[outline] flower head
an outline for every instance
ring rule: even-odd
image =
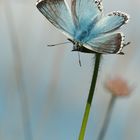
[[[110,91],[113,95],[118,96],[126,96],[130,95],[131,91],[132,91],[132,87],[129,86],[127,81],[120,77],[115,77],[115,78],[107,80],[107,82],[105,84],[106,89]]]

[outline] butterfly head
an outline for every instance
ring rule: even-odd
[[[69,41],[73,43],[73,51],[75,50],[79,50],[82,46],[83,47],[82,43],[78,41],[70,39],[68,39]]]
[[[69,41],[73,43],[73,47],[72,51],[76,51],[86,53],[95,53],[95,52],[91,50],[86,48],[87,47],[84,47],[82,43],[71,39],[68,39]]]

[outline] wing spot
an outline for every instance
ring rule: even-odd
[[[111,16],[119,16],[124,18],[124,23],[127,23],[129,19],[129,15],[123,12],[119,11],[113,11],[113,12],[108,15]]]
[[[102,1],[100,0],[95,0],[95,3],[100,11],[102,12],[103,10]]]

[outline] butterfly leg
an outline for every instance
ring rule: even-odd
[[[122,49],[126,46],[130,44],[132,42],[126,42],[128,43],[123,43]],[[124,55],[124,53],[120,51],[118,54]]]
[[[128,43],[124,43],[123,46],[124,47],[130,44],[132,42],[126,42]]]

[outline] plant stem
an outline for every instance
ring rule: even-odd
[[[4,0],[3,3],[4,1],[5,18],[6,16],[8,30],[9,32],[9,36],[11,40],[11,45],[13,53],[13,61],[15,70],[15,75],[17,87],[17,90],[19,95],[19,99],[21,108],[21,117],[23,127],[24,139],[27,140],[33,140],[33,138],[31,126],[29,107],[28,96],[26,92],[25,91],[25,87],[23,80],[23,68],[21,56],[20,49],[20,45],[18,41],[18,37],[16,33],[16,29],[14,23],[14,19],[12,13],[12,8],[9,2],[9,0]]]
[[[115,103],[117,97],[113,95],[112,95],[109,103],[105,118],[103,123],[103,127],[102,127],[100,132],[99,135],[98,139],[96,140],[103,140],[107,131],[111,117],[112,113]]]
[[[81,128],[79,136],[79,139],[77,140],[84,140],[86,128],[89,116],[91,106],[94,93],[97,79],[99,67],[101,55],[102,54],[96,53],[95,60],[95,64],[93,72],[92,80],[90,88],[88,97],[85,110],[84,114]]]

